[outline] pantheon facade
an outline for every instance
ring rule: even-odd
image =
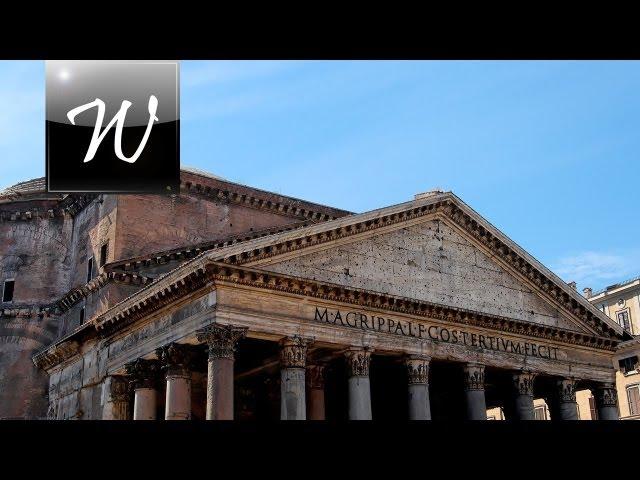
[[[0,192],[0,279],[3,295],[0,307],[0,418],[44,419],[223,420],[487,419],[487,409],[501,407],[508,420],[534,419],[534,400],[546,399],[552,421],[576,419],[576,391],[592,390],[600,419],[618,419],[614,358],[618,345],[632,338],[628,333],[451,192],[434,191],[418,194],[407,202],[357,214],[237,184],[197,170],[184,169],[179,195],[63,195],[46,193],[43,178],[24,182]]]

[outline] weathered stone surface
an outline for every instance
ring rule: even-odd
[[[101,247],[107,245],[106,265],[176,247],[183,247],[276,226],[283,226],[312,218],[317,221],[347,214],[343,211],[254,189],[193,172],[182,171],[182,188],[180,195],[97,195],[91,196],[46,194],[44,179],[37,179],[0,192],[0,291],[4,280],[15,278],[15,291],[12,303],[0,303],[0,418],[44,418],[47,414],[47,374],[33,366],[32,357],[56,339],[68,335],[80,326],[82,307],[86,323],[144,286],[130,277],[117,281],[107,278],[108,269],[100,266]],[[56,404],[56,416],[68,418],[75,415],[73,405],[80,402],[78,409],[86,413],[92,409],[90,394],[75,402],[66,397]],[[149,265],[146,272],[143,263],[137,274],[155,277],[179,265],[186,258],[180,257],[161,264]],[[87,261],[93,257],[93,280],[87,283]]]
[[[520,320],[578,330],[576,324],[562,317],[556,308],[551,305],[530,288],[488,257],[469,240],[440,220],[433,220],[420,225],[400,229],[384,234],[339,245],[328,245],[326,250],[280,262],[276,260],[266,268],[272,271],[340,284],[353,287],[463,308],[484,313],[500,315]]]
[[[625,336],[581,299],[540,265],[476,216],[464,214],[455,196],[442,194],[430,206],[425,199],[341,219],[326,225],[317,223],[347,213],[210,178],[191,177],[178,196],[107,195],[83,200],[74,196],[38,201],[62,206],[46,217],[29,213],[3,214],[3,197],[0,191],[0,233],[11,224],[47,222],[58,227],[59,235],[32,234],[35,242],[28,250],[14,241],[0,244],[0,275],[18,275],[39,286],[43,277],[53,284],[17,291],[15,309],[1,305],[0,342],[0,380],[25,379],[24,390],[12,404],[0,405],[0,418],[12,408],[18,417],[45,416],[62,419],[92,419],[104,416],[109,376],[129,376],[128,362],[153,361],[156,350],[164,360],[167,346],[174,342],[193,352],[200,362],[169,362],[164,378],[137,389],[133,418],[231,418],[233,414],[233,367],[229,347],[215,354],[208,375],[194,370],[207,364],[198,331],[213,324],[247,329],[247,346],[279,341],[284,337],[314,339],[308,355],[340,355],[347,347],[346,363],[349,419],[372,419],[369,360],[372,349],[380,356],[431,358],[437,362],[475,363],[494,368],[593,382],[609,382],[613,379],[612,354],[616,342]],[[239,374],[255,375],[257,370],[279,384],[282,418],[305,418],[305,355],[299,346],[285,344],[278,373],[276,356]],[[426,370],[411,366],[408,393],[410,417],[424,419],[430,416]],[[27,388],[45,384],[33,375],[33,364],[24,358],[65,336],[32,360],[50,374],[48,409],[24,403],[35,398]],[[486,418],[486,406],[479,376],[465,386],[470,418]],[[210,403],[221,407],[216,415],[204,412],[202,402],[207,391],[225,395]],[[56,258],[61,267],[53,280],[38,266]],[[33,313],[35,300],[41,301],[46,293],[52,312]],[[310,404],[314,419],[323,417],[320,396]],[[95,258],[95,277],[87,282],[87,258]],[[107,266],[99,267],[100,247],[108,243]],[[26,267],[12,259],[16,254],[31,256]],[[281,233],[254,231],[275,226]],[[84,307],[85,323],[80,326],[80,311]]]

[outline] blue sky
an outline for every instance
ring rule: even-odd
[[[358,212],[406,201],[416,193],[437,188],[452,191],[565,280],[597,289],[638,274],[640,256],[638,211],[640,167],[640,62],[380,62],[188,61],[181,64],[182,165],[198,167],[237,182]],[[44,174],[44,62],[0,61],[0,187]]]

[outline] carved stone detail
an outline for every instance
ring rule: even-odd
[[[513,375],[513,383],[515,390],[518,395],[522,395],[533,396],[534,378],[535,380],[536,374],[528,371],[523,371]]]
[[[408,384],[428,384],[428,378],[430,357],[419,355],[421,356],[410,356],[405,359],[405,364],[407,368],[408,378]]]
[[[576,386],[577,380],[572,378],[566,378],[557,381],[556,385],[557,389],[557,393],[559,402],[563,403],[567,403],[576,402]]]
[[[349,349],[344,353],[347,361],[347,373],[349,377],[353,377],[360,376],[365,377],[369,376],[370,357],[373,350],[369,347],[360,348],[354,347]]]
[[[125,370],[128,376],[130,376],[134,389],[143,388],[155,388],[158,374],[160,370],[160,366],[158,360],[148,360],[139,358],[132,362],[125,364]]]
[[[115,403],[125,402],[129,401],[130,386],[126,379],[126,377],[122,376],[112,376],[110,384],[110,388],[109,395],[111,401]]]
[[[465,391],[478,390],[484,390],[485,376],[485,366],[480,364],[471,363],[464,366],[464,387]]]
[[[598,408],[599,407],[617,407],[618,403],[617,390],[615,384],[601,384],[594,388],[594,392]]]
[[[281,368],[305,368],[306,364],[306,359],[308,347],[311,342],[311,340],[297,336],[284,338],[281,342],[280,358]]]
[[[307,365],[306,378],[308,385],[310,389],[317,389],[321,390],[325,388],[325,365],[321,364]]]
[[[166,371],[167,376],[190,376],[190,367],[195,353],[192,346],[175,343],[172,343],[156,349],[156,355],[160,362],[161,368]]]
[[[58,401],[51,401],[49,404],[46,416],[47,421],[48,420],[57,420]]]
[[[196,332],[198,341],[207,343],[209,360],[220,358],[233,359],[237,342],[241,339],[245,337],[248,329],[247,327],[239,327],[227,325],[212,324]]]

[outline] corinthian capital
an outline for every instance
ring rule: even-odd
[[[617,395],[617,390],[615,384],[606,384],[599,384],[594,390],[596,400],[598,407],[617,407],[618,400]]]
[[[368,347],[361,348],[357,347],[353,347],[348,349],[345,353],[347,364],[347,372],[349,377],[361,376],[365,377],[369,376],[369,368],[372,349]]]
[[[526,371],[522,371],[513,375],[513,383],[516,393],[520,395],[524,395],[533,396],[533,391],[535,375],[534,373]]]
[[[198,341],[207,343],[209,359],[224,358],[233,359],[237,342],[241,339],[245,337],[248,329],[247,327],[239,327],[227,325],[212,324],[196,332]]]
[[[428,378],[430,357],[419,355],[414,356],[410,356],[405,359],[405,364],[407,368],[408,378],[408,384],[428,384]]]
[[[155,350],[158,358],[162,369],[166,370],[168,375],[178,374],[182,375],[186,375],[188,371],[194,355],[194,351],[192,346],[175,343],[171,343]]]
[[[139,358],[132,362],[125,364],[125,369],[126,373],[130,378],[133,384],[134,388],[155,388],[155,385],[160,368],[159,362],[156,360],[148,360]]]
[[[305,368],[306,364],[306,359],[308,347],[311,342],[311,340],[296,336],[293,337],[287,337],[281,341],[280,360],[282,368]]]
[[[464,370],[464,387],[465,391],[478,390],[484,390],[485,376],[485,369],[484,365],[472,363],[465,365]]]
[[[576,386],[577,380],[572,378],[566,378],[557,381],[556,386],[558,398],[561,403],[567,403],[576,401]]]

